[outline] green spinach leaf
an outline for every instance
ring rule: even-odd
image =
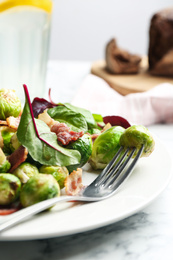
[[[81,157],[80,153],[76,150],[72,150],[64,148],[58,145],[56,134],[51,132],[48,126],[42,121],[38,119],[34,119],[30,100],[26,85],[24,86],[26,98],[24,109],[22,114],[21,119],[17,132],[17,136],[19,141],[22,145],[28,149],[29,153],[33,159],[41,164],[50,165],[55,165],[66,166],[75,164],[80,162]]]
[[[86,121],[89,129],[94,128],[96,127],[96,123],[92,114],[89,110],[78,107],[75,106],[69,103],[65,103],[64,105],[68,108],[78,113],[82,114],[85,118]]]
[[[74,111],[67,107],[63,105],[59,105],[56,107],[52,108],[47,111],[51,118],[60,122],[66,123],[70,128],[72,130],[77,132],[82,131],[86,132],[88,129],[87,123],[85,118],[81,113]]]

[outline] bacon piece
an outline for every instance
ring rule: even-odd
[[[57,134],[57,138],[59,142],[60,142],[64,145],[68,145],[71,141],[75,141],[79,138],[83,136],[84,132],[83,131],[79,132],[70,131],[68,132],[61,132]]]
[[[12,209],[0,209],[0,215],[2,216],[9,215],[19,210],[14,208]]]
[[[9,205],[0,205],[0,215],[3,216],[11,214],[21,209],[22,207],[19,201],[15,202]]]
[[[7,118],[6,117],[6,121],[9,127],[14,129],[17,130],[20,122],[21,117],[19,116],[20,117],[15,117],[11,116]]]
[[[91,135],[90,135],[93,142],[94,142],[97,137],[103,132],[112,127],[113,126],[109,123],[107,123],[100,132],[101,133],[95,133]]]
[[[60,123],[56,122],[51,128],[51,131],[57,134],[59,134],[61,132],[69,132],[70,130],[70,128],[64,123]]]
[[[27,159],[28,151],[25,147],[21,146],[11,154],[8,158],[9,162],[11,163],[11,167],[9,171],[11,173],[23,162]]]
[[[82,183],[82,170],[83,169],[79,168],[75,171],[75,170],[66,178],[64,183],[65,187],[65,191],[67,195],[71,195],[71,196],[79,194],[79,193],[84,187],[84,185]]]
[[[64,145],[68,145],[71,141],[75,141],[79,138],[83,136],[84,132],[83,131],[79,132],[70,131],[70,129],[65,123],[61,123],[57,121],[56,121],[49,116],[46,110],[44,112],[38,115],[38,119],[39,119],[45,122],[50,128],[51,132],[52,132],[56,133],[58,141],[62,143]]]
[[[0,120],[0,125],[3,126],[7,126],[13,129],[17,130],[18,126],[19,125],[21,116],[17,117],[9,116],[11,117],[6,118],[6,122],[5,120]]]
[[[0,215],[2,216],[9,215],[16,212],[16,211],[20,210],[20,207],[16,208],[18,207],[14,208],[16,207],[12,208],[4,208],[2,209],[1,207],[0,211]]]
[[[70,131],[70,128],[64,123],[56,123],[51,127],[51,131],[55,133],[56,133],[58,141],[62,143],[64,145],[68,145],[71,141],[75,141],[79,138],[83,136],[84,132],[82,131],[80,132]]]
[[[101,134],[99,133],[94,133],[96,134],[92,134],[91,137],[92,141],[94,142],[96,138]]]
[[[2,126],[6,125],[4,126],[7,126],[7,122],[4,120],[0,120],[0,125]]]

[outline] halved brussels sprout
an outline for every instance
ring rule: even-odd
[[[6,119],[6,118],[11,116],[18,117],[21,111],[21,102],[19,98],[17,96],[14,90],[8,89],[0,89],[0,119],[2,120]]]
[[[59,184],[61,189],[64,187],[64,182],[66,178],[69,174],[68,169],[66,167],[56,166],[47,166],[45,165],[43,166],[39,169],[40,173],[47,174],[52,174],[53,176]]]
[[[11,153],[11,139],[14,134],[15,134],[16,130],[13,129],[7,126],[0,126],[0,132],[1,144],[0,144],[3,151],[8,154]]]
[[[122,134],[125,130],[123,127],[119,126],[115,126],[108,129],[98,136],[94,142],[92,152],[92,154],[89,160],[90,165],[91,163],[92,168],[96,170],[105,168],[105,166],[109,163],[116,153],[120,147],[119,141]]]
[[[84,134],[83,136],[74,142],[72,142],[67,146],[65,146],[69,149],[79,150],[77,151],[79,151],[81,155],[81,159],[80,164],[73,165],[67,166],[68,169],[70,173],[74,170],[77,170],[77,168],[81,168],[82,166],[86,164],[86,163],[89,159],[91,155],[92,151],[92,141],[91,137],[87,134]]]
[[[51,198],[55,197],[60,196],[60,188],[58,183],[52,175],[48,174],[43,174],[39,173],[31,177],[23,186],[20,193],[20,201],[23,207],[26,207]]]
[[[9,170],[11,166],[10,162],[6,159],[6,157],[1,148],[0,149],[0,173],[5,173],[9,171],[7,170]]]
[[[137,152],[141,147],[143,145],[144,145],[144,149],[142,154],[141,157],[146,157],[150,155],[153,151],[155,146],[155,142],[152,135],[151,134],[147,128],[141,125],[133,125],[125,130],[120,139],[120,145],[124,146],[125,148],[128,147],[132,147],[130,148],[136,147],[137,149],[133,157],[135,156]]]
[[[10,146],[11,152],[13,152],[18,149],[21,145],[21,144],[18,139],[17,136],[17,132],[15,132],[12,136],[10,142]]]
[[[0,176],[0,205],[7,205],[15,201],[19,196],[20,191],[21,187],[21,183],[19,179],[15,176],[13,174],[7,173],[1,173]]]
[[[29,179],[31,177],[35,175],[35,174],[39,174],[39,172],[36,166],[33,165],[27,162],[23,162],[25,163],[20,164],[12,173],[20,179],[22,183],[26,183]]]

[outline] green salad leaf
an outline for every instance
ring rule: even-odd
[[[34,119],[33,113],[30,100],[28,90],[25,84],[24,87],[26,98],[24,109],[21,118],[19,126],[17,132],[17,136],[19,141],[22,145],[28,149],[30,155],[33,159],[41,164],[48,165],[53,165],[66,166],[75,164],[80,162],[81,156],[79,152],[75,150],[66,149],[58,145],[56,134],[50,131],[49,127],[42,121],[38,119]]]
[[[89,129],[94,128],[96,127],[96,123],[94,118],[92,114],[89,110],[78,107],[75,106],[69,103],[64,103],[65,106],[70,109],[74,111],[83,115],[84,116],[87,123]]]
[[[48,113],[50,117],[62,123],[66,123],[70,128],[72,130],[77,132],[82,131],[86,132],[88,129],[87,123],[85,118],[81,113],[74,111],[67,107],[62,105],[63,106],[59,105],[56,107],[48,109],[47,113]]]

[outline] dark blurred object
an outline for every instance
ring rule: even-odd
[[[107,44],[106,49],[106,60],[107,70],[112,73],[115,74],[133,74],[138,73],[138,72],[140,68],[141,57],[137,55],[133,55],[126,51],[118,47],[115,39],[113,39]]]
[[[149,54],[148,52],[149,60],[149,70],[151,74],[161,76],[173,76],[173,8],[169,8],[161,11],[155,14],[154,15],[151,20],[149,34]]]

